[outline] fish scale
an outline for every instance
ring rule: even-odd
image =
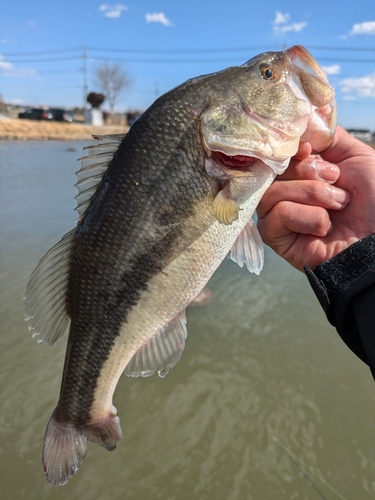
[[[285,51],[260,54],[243,65],[189,80],[158,99],[133,125],[126,136],[98,136],[99,144],[88,148],[77,176],[79,224],[44,256],[30,278],[25,296],[25,315],[38,341],[52,345],[69,328],[69,336],[59,401],[47,426],[42,456],[46,477],[50,484],[63,485],[80,468],[87,452],[87,439],[96,442],[112,451],[123,435],[112,399],[117,383],[122,373],[133,377],[150,375],[156,372],[163,378],[181,357],[187,334],[185,308],[196,298],[227,254],[236,262],[259,274],[263,264],[262,242],[252,217],[261,197],[276,175],[285,170],[300,141],[309,141],[317,152],[330,144],[335,125],[334,92],[319,65],[303,47],[295,46]]]

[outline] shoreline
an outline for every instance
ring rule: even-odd
[[[92,135],[125,134],[129,128],[127,125],[105,125],[101,127],[78,123],[68,123],[14,119],[4,119],[0,121],[0,140],[59,140],[63,141],[74,140],[92,140]]]
[[[124,124],[106,125],[100,127],[77,122],[69,123],[65,123],[53,121],[42,121],[22,119],[17,118],[13,119],[0,119],[0,142],[4,140],[36,140],[85,141],[92,141],[92,135],[126,134],[129,130],[129,126]],[[367,145],[375,149],[375,143],[371,142]]]

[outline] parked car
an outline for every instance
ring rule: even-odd
[[[39,120],[52,120],[53,116],[50,110],[41,109],[37,108],[32,108],[18,114],[18,118],[22,119]]]
[[[73,120],[73,118],[71,114],[67,111],[63,109],[50,109],[49,112],[51,112],[53,117],[52,119],[58,121],[62,121],[71,123]]]
[[[368,143],[372,141],[372,134],[370,130],[366,129],[347,129],[347,132],[350,134],[354,137],[366,143]]]
[[[126,112],[125,115],[128,126],[131,127],[136,120],[140,117],[142,113],[138,112]]]

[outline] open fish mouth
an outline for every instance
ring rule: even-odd
[[[259,158],[254,156],[238,155],[231,156],[221,152],[217,151],[212,153],[212,159],[217,163],[221,164],[224,168],[232,170],[237,170],[245,172],[251,172],[251,168],[255,162],[259,161]]]

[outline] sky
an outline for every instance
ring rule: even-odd
[[[339,124],[346,128],[366,128],[375,131],[375,0],[357,0],[349,3],[338,0],[290,1],[270,0],[265,1],[237,0],[142,0],[127,0],[122,3],[106,3],[94,0],[35,0],[4,2],[0,2],[0,94],[5,102],[38,107],[43,106],[71,108],[85,104],[85,81],[88,91],[100,92],[94,82],[95,69],[106,61],[110,64],[119,63],[131,82],[130,86],[120,97],[116,106],[117,111],[144,110],[159,96],[189,78],[214,72],[230,66],[242,64],[259,53],[272,50],[282,50],[296,44],[304,45],[322,66],[336,92]]]

